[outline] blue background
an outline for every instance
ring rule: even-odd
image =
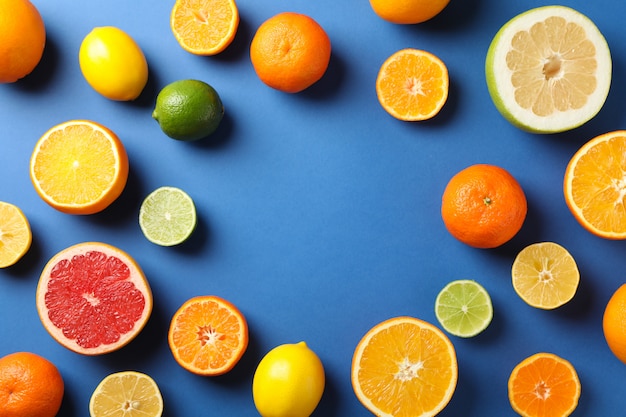
[[[67,387],[60,416],[87,416],[89,397],[99,381],[111,372],[133,369],[152,375],[163,392],[166,416],[257,416],[251,393],[252,375],[260,358],[275,345],[304,341],[323,359],[328,383],[315,416],[369,416],[353,394],[350,381],[351,356],[361,336],[376,323],[396,315],[411,315],[437,324],[433,310],[436,295],[449,280],[474,278],[491,293],[495,311],[490,328],[473,339],[452,338],[460,362],[457,391],[441,416],[515,416],[507,397],[507,381],[512,368],[525,357],[543,350],[555,353],[573,362],[582,381],[582,397],[574,416],[611,416],[626,406],[623,390],[626,368],[607,348],[600,323],[608,297],[626,280],[625,242],[599,239],[585,231],[567,210],[562,191],[563,171],[574,152],[593,136],[625,127],[626,44],[623,40],[626,3],[620,0],[562,1],[589,16],[604,34],[612,51],[614,74],[609,98],[598,116],[577,130],[555,135],[534,135],[518,130],[503,119],[490,101],[484,77],[484,59],[491,39],[502,24],[520,12],[550,3],[543,1],[453,0],[437,18],[419,25],[399,26],[377,18],[366,0],[238,0],[241,22],[234,42],[218,57],[197,57],[182,50],[169,29],[169,14],[174,1],[126,0],[91,1],[33,0],[45,20],[48,39],[42,62],[30,76],[14,84],[0,86],[0,199],[20,206],[30,220],[34,237],[32,249],[16,266],[0,271],[0,355],[22,350],[39,353],[57,364]],[[137,259],[152,285],[155,307],[147,327],[131,344],[112,354],[96,357],[79,356],[57,344],[42,327],[35,308],[35,291],[40,271],[51,256],[72,244],[96,240],[116,245]],[[121,197],[104,212],[90,216],[70,216],[51,209],[36,194],[28,176],[29,159],[37,139],[49,128],[64,121],[83,118],[98,121],[115,131],[125,144],[130,160],[130,179]],[[524,187],[530,207],[522,231],[505,246],[489,250],[471,249],[448,235],[439,214],[441,196],[446,183],[457,171],[476,163],[496,164],[510,171]],[[250,347],[235,369],[223,377],[205,378],[190,374],[175,363],[165,340],[171,316],[186,299],[201,294],[215,294],[230,300],[243,311],[250,325]],[[330,65],[321,82],[293,96],[270,89],[255,76],[247,51],[255,30],[265,19],[284,10],[309,14],[325,28],[334,46]],[[377,101],[374,84],[380,64],[392,53],[408,46],[436,53],[449,67],[451,82],[449,100],[437,118],[421,123],[401,122],[386,114]],[[148,86],[137,101],[125,103],[107,100],[90,89],[78,67],[78,50],[83,37],[95,26],[116,25],[134,37],[143,50],[150,66]],[[570,250],[581,270],[580,290],[569,304],[553,311],[536,310],[525,304],[512,289],[510,270],[515,255],[528,243],[553,240]],[[150,117],[156,95],[165,84],[184,78],[198,78],[214,86],[224,102],[227,116],[213,137],[189,144],[167,138]],[[165,184],[185,189],[196,202],[200,222],[191,240],[179,247],[165,248],[148,243],[140,231],[137,218],[140,203],[149,192]]]

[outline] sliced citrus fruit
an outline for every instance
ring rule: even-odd
[[[511,406],[517,413],[524,417],[565,417],[570,415],[577,407],[581,391],[581,385],[576,370],[570,362],[554,354],[541,352],[533,355],[523,360],[513,369],[508,382],[508,393]]]
[[[89,409],[91,417],[110,417],[114,416],[135,417],[161,417],[163,410],[163,399],[158,386],[154,380],[146,374],[134,371],[123,371],[108,375],[98,385],[90,398]]]
[[[562,306],[573,298],[577,290],[580,278],[580,274],[576,263],[573,257],[564,247],[552,242],[542,242],[529,245],[521,250],[514,260],[512,268],[512,283],[517,294],[528,304],[534,307],[544,309],[552,309]]]
[[[87,355],[98,355],[114,351],[128,344],[143,328],[147,322],[152,310],[152,294],[148,283],[138,264],[125,252],[108,244],[96,242],[86,242],[77,244],[61,251],[51,258],[42,271],[36,291],[37,310],[44,327],[57,342],[75,352]]]
[[[240,20],[237,6],[234,0],[177,0],[171,12],[170,25],[176,39],[183,49],[196,55],[215,55],[226,49],[232,42],[236,34]]]
[[[405,121],[419,121],[429,119],[437,115],[447,100],[449,87],[449,79],[447,67],[438,57],[429,52],[417,49],[407,48],[396,52],[386,59],[379,71],[376,82],[376,90],[378,99],[382,107],[395,118]]]
[[[447,284],[438,294],[435,303],[435,313],[439,322],[448,333],[461,337],[472,337],[485,330],[490,323],[493,317],[493,308],[490,296],[483,286],[473,280],[456,280]]]
[[[231,370],[243,356],[248,344],[248,327],[244,316],[232,303],[218,296],[209,295],[195,297],[188,300],[179,308],[172,318],[168,334],[168,343],[175,360],[185,369],[196,374],[206,376],[215,376],[223,374]]]
[[[72,214],[92,214],[103,210],[119,197],[126,184],[129,167],[128,156],[122,143],[114,132],[99,123],[85,120],[71,120],[51,128],[39,139],[32,154],[30,164],[30,176],[36,191],[44,201],[59,211]]]
[[[0,201],[0,268],[5,268],[13,265],[19,261],[28,251],[32,242],[32,233],[28,220],[20,208],[10,203]]]
[[[564,6],[544,6],[529,10],[511,19],[496,34],[489,47],[485,63],[487,85],[494,104],[503,116],[514,125],[525,130],[538,133],[551,133],[569,130],[584,124],[596,115],[604,104],[610,88],[612,72],[612,60],[607,42],[594,23],[580,12]]]
[[[187,240],[194,231],[197,220],[195,206],[190,196],[180,189],[175,187],[160,187],[148,195],[144,200],[140,208],[139,219],[140,227],[145,236],[150,242],[163,246],[171,246],[179,244]]]
[[[380,417],[411,416],[432,417],[439,413],[449,402],[455,390],[458,376],[457,358],[453,345],[446,335],[437,327],[420,319],[409,317],[395,317],[379,323],[369,330],[357,345],[353,356],[351,378],[353,389],[360,402],[372,413]]]
[[[586,230],[599,237],[616,240],[626,239],[626,206],[623,199],[626,194],[626,168],[622,155],[626,154],[626,130],[619,130],[606,133],[593,138],[581,147],[573,156],[568,163],[564,177],[564,194],[567,205],[575,218]]]

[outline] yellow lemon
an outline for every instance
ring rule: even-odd
[[[79,62],[82,73],[86,80],[93,89],[102,95],[112,100],[127,101],[136,99],[144,89],[148,78],[148,65],[145,57],[141,49],[131,36],[117,27],[108,26],[94,28],[82,41],[79,52]]]
[[[325,375],[322,363],[318,356],[303,341],[295,344],[284,344],[276,347],[267,353],[260,362],[255,372],[253,380],[253,397],[256,408],[262,417],[309,417],[313,412],[321,399],[325,384]]]

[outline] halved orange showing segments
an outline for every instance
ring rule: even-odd
[[[577,407],[581,391],[581,385],[576,370],[570,362],[554,354],[541,352],[533,355],[525,359],[516,366],[511,373],[508,383],[508,389],[510,404],[517,413],[524,417],[565,417],[570,415]]]
[[[371,328],[359,342],[353,354],[351,380],[355,394],[362,404],[376,416],[387,417],[411,416],[432,417],[439,413],[449,402],[455,390],[458,377],[457,359],[454,347],[446,335],[437,327],[420,319],[409,317],[396,317],[382,322]]]
[[[405,121],[419,121],[429,119],[437,115],[447,100],[449,87],[449,77],[447,68],[441,59],[429,52],[416,49],[408,48],[398,51],[385,60],[379,71],[376,82],[376,88],[377,96],[382,107],[395,118]]]
[[[572,157],[566,169],[564,177],[564,194],[567,205],[575,218],[587,230],[597,236],[609,239],[626,239],[626,207],[625,203],[626,189],[626,165],[623,157],[626,153],[626,130],[619,130],[606,133],[593,138],[581,147]]]
[[[97,242],[86,242],[77,244],[61,251],[51,258],[42,271],[36,291],[36,303],[38,312],[43,325],[53,338],[63,346],[75,352],[86,355],[100,355],[120,349],[134,339],[144,327],[150,316],[152,309],[152,294],[148,283],[139,265],[125,252],[108,244]]]
[[[61,212],[72,214],[92,214],[102,211],[117,199],[122,192],[126,184],[129,168],[128,156],[122,143],[116,134],[106,127],[96,122],[84,120],[72,120],[52,127],[39,139],[32,153],[30,164],[30,176],[36,191],[45,202]]]
[[[240,18],[237,6],[234,0],[177,0],[173,7],[170,18],[171,29],[180,46],[187,51],[196,55],[214,55],[223,51],[232,43],[238,28]]]
[[[185,369],[193,373],[204,376],[214,376],[223,374],[231,370],[244,354],[248,344],[248,327],[244,316],[232,303],[220,297],[212,295],[194,297],[186,301],[176,312],[172,318],[168,334],[168,343],[175,360]]]

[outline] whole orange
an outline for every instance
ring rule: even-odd
[[[34,5],[27,0],[0,0],[0,83],[12,83],[31,73],[40,61],[43,54],[46,38],[45,26],[42,17]]]
[[[506,170],[497,166],[486,164],[477,164],[466,168],[459,172],[450,179],[443,193],[441,211],[442,218],[447,229],[454,237],[470,246],[480,248],[495,248],[505,243],[515,236],[523,225],[527,212],[527,201],[522,188],[515,178]]]
[[[53,363],[39,355],[28,352],[16,352],[0,358],[0,417],[24,417],[28,416],[39,417],[55,417],[60,408],[64,393],[64,384],[61,374]]]
[[[291,12],[285,12],[276,15],[263,22],[257,30],[251,43],[250,50],[250,57],[255,71],[260,79],[269,86],[278,90],[290,93],[297,93],[309,87],[323,77],[328,67],[331,53],[331,45],[329,37],[322,27],[313,19],[307,15]]]
[[[450,0],[370,0],[370,4],[375,13],[381,18],[392,23],[403,24],[412,24],[421,23],[430,19],[437,15],[446,7]]]
[[[613,294],[606,305],[603,317],[603,330],[606,341],[610,349],[617,358],[624,363],[626,363],[626,284],[622,284]]]

